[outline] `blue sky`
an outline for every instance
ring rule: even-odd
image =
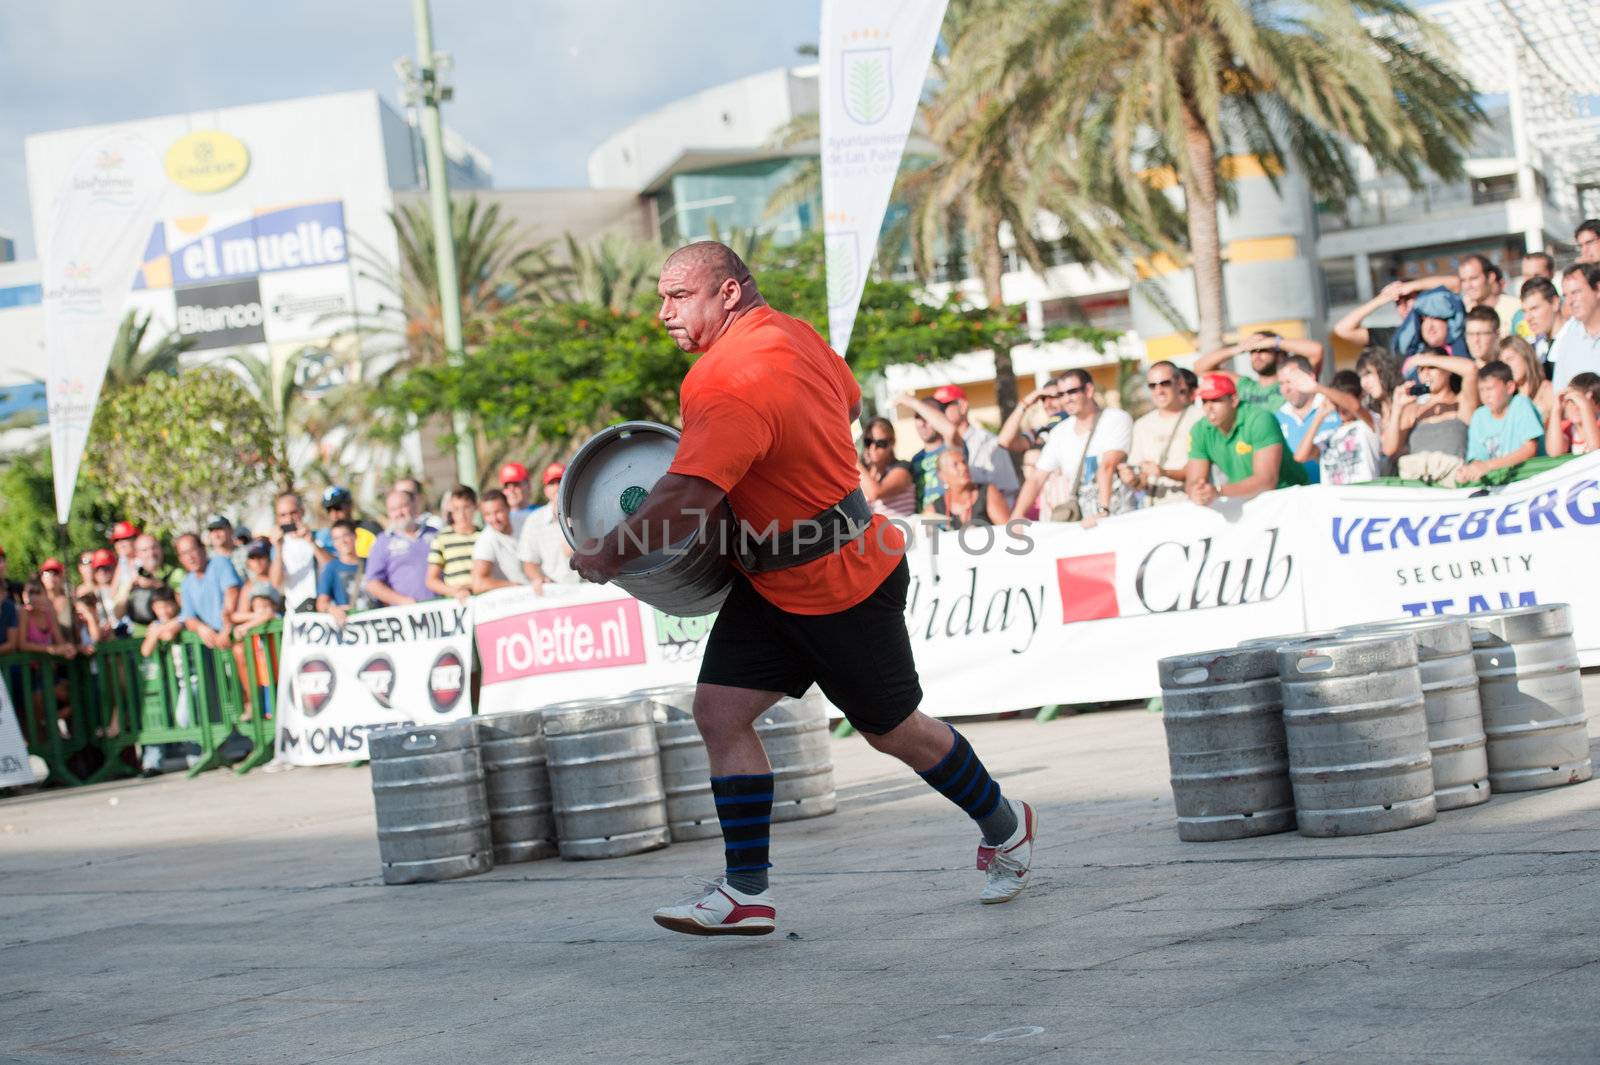
[[[19,258],[33,255],[22,141],[30,133],[335,91],[375,88],[393,101],[397,92],[392,60],[414,51],[410,0],[210,0],[147,0],[138,4],[110,4],[100,0],[51,0],[47,3],[0,5],[0,201],[0,229],[17,237]],[[748,73],[801,62],[794,47],[816,41],[821,0],[697,0],[669,7],[646,0],[515,0],[497,3],[433,0],[435,46],[454,55],[456,100],[446,106],[445,120],[491,157],[501,187],[584,185],[587,154],[606,134],[661,103]]]

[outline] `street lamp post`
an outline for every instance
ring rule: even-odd
[[[429,0],[413,0],[414,18],[418,57],[414,75],[405,61],[398,65],[406,82],[407,97],[420,104],[420,120],[434,240],[442,331],[446,357],[455,364],[464,358],[459,282],[450,212],[449,189],[439,103],[450,98],[453,90],[442,84],[441,67],[449,58],[433,49]],[[458,482],[477,488],[479,476],[475,438],[470,421],[463,411],[452,414],[452,426],[456,439],[456,465]]]

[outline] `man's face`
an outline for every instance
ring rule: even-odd
[[[940,434],[929,425],[920,415],[915,415],[914,420],[915,429],[920,439],[927,445],[933,445],[941,439]]]
[[[1048,387],[1041,395],[1041,403],[1046,413],[1053,417],[1061,413],[1062,409],[1062,398],[1060,394],[1061,385],[1057,383]]]
[[[1147,372],[1146,384],[1151,396],[1153,404],[1157,409],[1168,412],[1181,409],[1185,405],[1186,395],[1182,387],[1182,379],[1174,369],[1163,365]]]
[[[179,561],[185,570],[191,573],[200,573],[204,566],[205,560],[198,540],[191,536],[186,536],[177,543],[177,553]]]
[[[164,553],[159,541],[155,537],[148,535],[142,535],[136,543],[135,553],[138,564],[154,575],[164,561]]]
[[[940,481],[947,486],[959,486],[967,484],[971,479],[969,466],[959,451],[953,450],[948,450],[941,456],[938,469]]]
[[[397,491],[389,494],[386,500],[386,513],[389,529],[393,531],[409,531],[415,519],[415,511],[413,499],[408,493]]]
[[[1443,347],[1447,344],[1449,337],[1449,329],[1448,322],[1442,319],[1423,316],[1420,322],[1420,331],[1424,344],[1430,347]]]
[[[280,526],[289,525],[299,526],[304,518],[303,506],[296,497],[285,497],[277,501],[275,508],[276,519]]]
[[[328,521],[330,525],[335,522],[350,519],[351,515],[351,507],[348,505],[338,505],[340,506],[326,507],[324,509]]]
[[[526,481],[511,481],[502,484],[502,490],[506,497],[506,501],[510,509],[520,509],[526,505],[527,493]],[[487,517],[487,508],[484,513]]]
[[[668,334],[681,350],[688,352],[704,351],[721,332],[731,310],[738,305],[741,291],[737,282],[727,278],[718,285],[710,268],[692,261],[667,263],[660,277],[657,291],[663,302],[658,315]]]
[[[1524,297],[1521,302],[1524,313],[1524,320],[1535,336],[1547,336],[1552,333],[1558,305],[1537,292],[1533,292]]]
[[[1252,351],[1250,357],[1252,369],[1260,377],[1270,377],[1276,374],[1280,353],[1269,348]],[[1257,334],[1252,340],[1259,341],[1270,339]]]
[[[1520,276],[1523,281],[1536,277],[1542,277],[1547,278],[1551,277],[1551,270],[1544,259],[1530,255],[1523,258],[1520,265]]]
[[[334,528],[331,533],[331,541],[337,554],[342,557],[348,557],[355,554],[355,536],[352,530],[347,527],[341,526]]]
[[[1069,378],[1061,383],[1059,389],[1062,395],[1063,410],[1070,416],[1078,417],[1089,411],[1092,397],[1092,386],[1076,378]]]
[[[1234,423],[1236,411],[1236,396],[1230,395],[1225,395],[1215,399],[1203,400],[1203,408],[1205,416],[1210,423],[1224,433],[1230,431]]]
[[[1563,280],[1562,290],[1564,303],[1568,316],[1582,321],[1588,319],[1600,301],[1595,290],[1590,287],[1582,275],[1577,273],[1567,275]]]
[[[1486,361],[1490,358],[1499,337],[1498,329],[1486,322],[1468,319],[1465,328],[1465,334],[1468,350],[1471,357],[1480,362]]]
[[[1578,261],[1589,263],[1600,263],[1600,236],[1587,231],[1577,233],[1575,239],[1578,249]]]
[[[506,502],[498,499],[484,501],[481,508],[485,526],[503,534],[509,534],[511,529],[509,509]]]
[[[453,525],[459,528],[463,528],[473,525],[477,509],[475,502],[464,497],[453,497],[448,501],[447,512],[448,518]]]
[[[1480,377],[1478,383],[1480,403],[1488,408],[1497,417],[1501,415],[1509,404],[1514,392],[1514,384],[1503,382],[1497,378],[1485,375]]]
[[[1458,269],[1458,276],[1462,298],[1470,303],[1477,303],[1485,300],[1489,297],[1487,275],[1477,260],[1469,259],[1462,262]]]
[[[967,424],[966,417],[968,409],[968,404],[966,400],[957,399],[943,405],[943,410],[946,416],[951,422],[959,427]]]

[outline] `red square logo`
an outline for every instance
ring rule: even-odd
[[[1116,553],[1103,553],[1091,555],[1057,559],[1058,580],[1062,603],[1063,623],[1070,623],[1118,617],[1120,613],[1116,592]]]

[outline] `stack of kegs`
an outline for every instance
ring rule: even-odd
[[[1238,647],[1166,658],[1159,665],[1169,757],[1180,840],[1222,841],[1297,829],[1306,836],[1364,835],[1433,823],[1438,812],[1477,806],[1500,792],[1554,787],[1590,779],[1592,772],[1576,651],[1567,605],[1554,603],[1468,615],[1402,619],[1247,641]]]
[[[706,749],[693,718],[694,685],[670,685],[618,697],[572,700],[533,710],[485,716],[431,726],[382,728],[370,734],[371,766],[383,880],[392,884],[438,881],[485,872],[497,865],[559,856],[572,861],[639,854],[677,842],[720,837]],[[826,705],[815,690],[804,699],[783,699],[753,723],[773,765],[775,822],[821,816],[836,810]]]

